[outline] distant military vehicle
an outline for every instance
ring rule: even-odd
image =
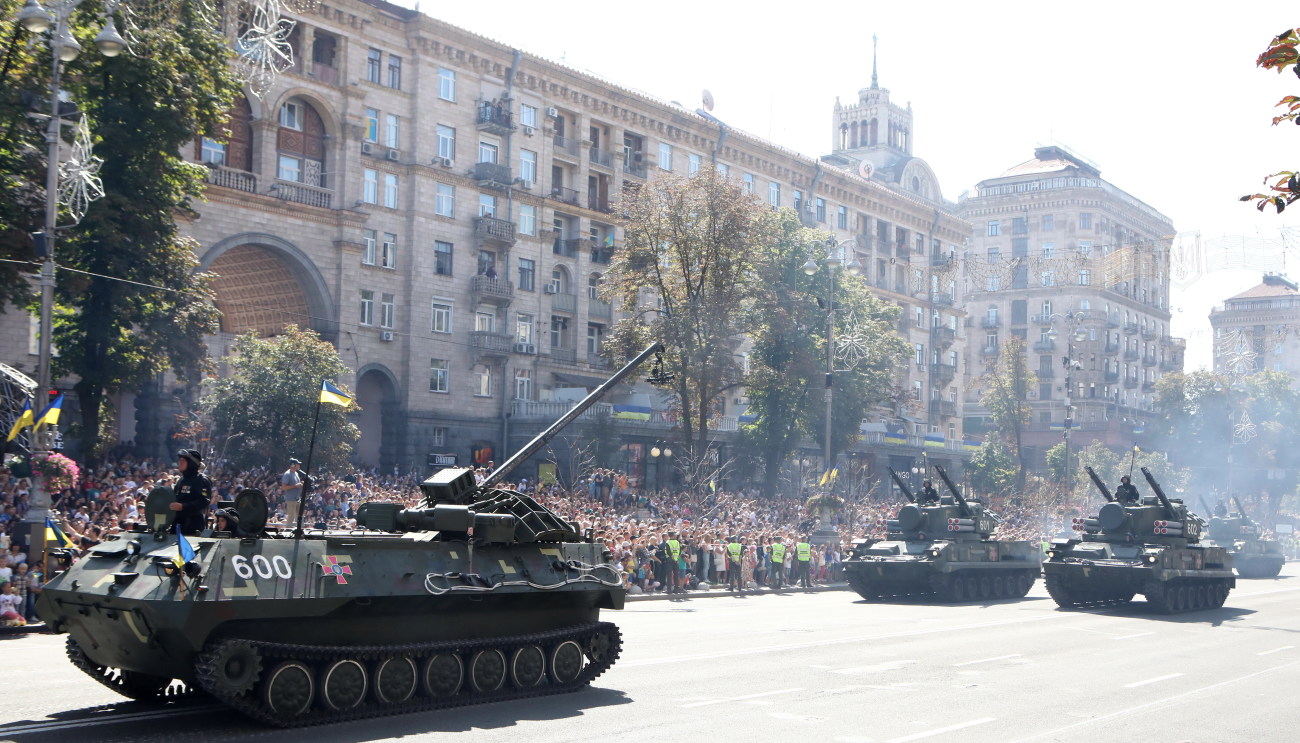
[[[280,727],[325,723],[382,714],[527,697],[581,689],[611,666],[619,656],[622,636],[614,624],[599,621],[600,609],[622,609],[625,596],[620,570],[604,546],[527,495],[495,487],[506,475],[660,347],[645,351],[477,485],[471,469],[445,468],[423,482],[423,507],[407,509],[396,503],[366,503],[358,510],[356,530],[300,532],[267,526],[267,501],[259,491],[245,490],[234,500],[239,532],[209,532],[183,540],[170,527],[171,492],[160,488],[147,501],[147,521],[134,532],[108,539],[75,561],[69,551],[54,551],[63,570],[42,591],[37,613],[57,633],[68,633],[67,653],[73,663],[95,679],[130,698],[145,699],[200,689],[252,718]]]
[[[1243,578],[1271,578],[1277,576],[1286,560],[1281,544],[1277,541],[1263,538],[1260,526],[1248,516],[1240,501],[1233,494],[1232,499],[1238,510],[1234,513],[1216,514],[1210,518],[1207,531],[1207,543],[1224,547],[1232,557],[1232,563],[1238,575]]]
[[[856,539],[843,566],[847,582],[860,596],[867,599],[913,596],[933,596],[942,601],[965,601],[1025,597],[1039,574],[1039,550],[1028,541],[1001,541],[991,538],[1000,518],[978,502],[968,502],[939,465],[933,465],[950,494],[941,496],[937,504],[920,503],[893,469],[888,471],[909,502],[900,508],[895,518],[885,521],[886,539]]]
[[[1117,502],[1090,466],[1085,469],[1107,501],[1095,517],[1074,519],[1073,527],[1080,537],[1052,539],[1043,566],[1045,583],[1050,596],[1063,608],[1125,604],[1141,592],[1150,606],[1160,613],[1171,613],[1220,607],[1235,584],[1230,556],[1224,548],[1201,543],[1201,520],[1180,501],[1169,499],[1146,467],[1140,469],[1155,495],[1142,498],[1140,503],[1129,505]]]

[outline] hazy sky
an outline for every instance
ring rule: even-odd
[[[1029,158],[1035,145],[1060,142],[1099,165],[1104,178],[1170,216],[1179,232],[1278,238],[1280,226],[1300,226],[1300,218],[1259,213],[1237,198],[1258,188],[1264,175],[1300,164],[1289,160],[1300,143],[1300,126],[1271,127],[1274,105],[1285,94],[1300,94],[1300,78],[1257,69],[1255,59],[1275,34],[1300,24],[1300,9],[1285,11],[1286,4],[1101,0],[1097,2],[863,2],[749,3],[667,0],[647,3],[581,4],[498,2],[425,3],[418,6],[425,13],[528,52],[695,109],[706,87],[717,101],[713,114],[730,125],[813,157],[832,148],[831,112],[836,96],[849,103],[870,83],[873,33],[879,35],[879,81],[896,103],[914,107],[914,153],[932,165],[947,200]],[[1260,281],[1258,271],[1233,271],[1212,276],[1175,297],[1174,332],[1190,338],[1189,367],[1209,362],[1207,313],[1211,305]]]

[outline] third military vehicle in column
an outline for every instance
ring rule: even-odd
[[[1141,469],[1154,494],[1140,498],[1137,502],[1118,502],[1090,467],[1086,470],[1107,501],[1095,517],[1075,519],[1073,526],[1079,537],[1052,539],[1043,567],[1047,591],[1060,607],[1067,608],[1124,604],[1139,593],[1144,594],[1149,605],[1161,614],[1220,607],[1235,584],[1230,554],[1222,547],[1209,545],[1201,541],[1201,520],[1179,500],[1170,500],[1146,467]]]
[[[1232,557],[1232,563],[1238,575],[1243,578],[1271,578],[1277,576],[1286,560],[1280,542],[1263,538],[1260,525],[1249,517],[1235,494],[1232,498],[1238,510],[1234,513],[1227,513],[1225,508],[1210,518],[1207,531],[1208,543],[1224,547]]]

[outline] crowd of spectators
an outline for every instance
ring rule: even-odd
[[[746,589],[772,585],[777,572],[784,572],[787,584],[795,573],[796,545],[817,532],[838,538],[810,549],[808,571],[813,582],[837,581],[845,548],[856,538],[883,534],[884,522],[896,513],[899,503],[874,494],[849,499],[824,522],[796,496],[761,499],[755,491],[645,492],[631,486],[625,473],[597,469],[571,488],[522,480],[500,484],[529,494],[606,545],[624,572],[627,587],[633,594],[667,591],[668,574],[676,573],[684,590],[728,584],[726,545],[734,541],[744,545],[738,584]],[[53,511],[64,532],[83,550],[115,533],[129,530],[144,517],[146,496],[155,487],[173,484],[179,476],[175,463],[121,456],[82,472],[78,485],[55,494]],[[422,498],[419,473],[380,473],[370,469],[339,476],[319,475],[310,483],[303,508],[303,526],[309,529],[354,528],[356,508],[366,501],[398,502],[413,508]],[[13,534],[27,509],[29,482],[0,467],[0,590],[0,619],[13,624],[34,618],[33,606],[45,575],[38,558],[30,560]],[[985,499],[985,504],[1002,517],[996,537],[1039,542],[1067,531],[1072,517],[1094,515],[1098,504],[1090,497],[1067,498],[1054,488],[1041,487],[1020,495]],[[206,472],[214,484],[215,501],[230,500],[244,488],[259,488],[268,498],[271,524],[289,527],[282,483],[286,463],[237,470],[222,461],[209,462]],[[771,546],[778,538],[786,548],[784,571],[774,570]],[[670,538],[681,544],[677,571],[670,571],[665,545]],[[1288,555],[1296,554],[1295,535],[1282,535]],[[476,471],[480,480],[491,467]]]

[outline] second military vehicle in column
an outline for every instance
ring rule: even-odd
[[[1263,537],[1260,525],[1248,516],[1240,501],[1233,495],[1232,499],[1238,511],[1229,514],[1223,507],[1210,520],[1206,531],[1208,543],[1224,547],[1232,557],[1232,563],[1237,574],[1243,578],[1271,578],[1277,576],[1286,560],[1280,543]]]

